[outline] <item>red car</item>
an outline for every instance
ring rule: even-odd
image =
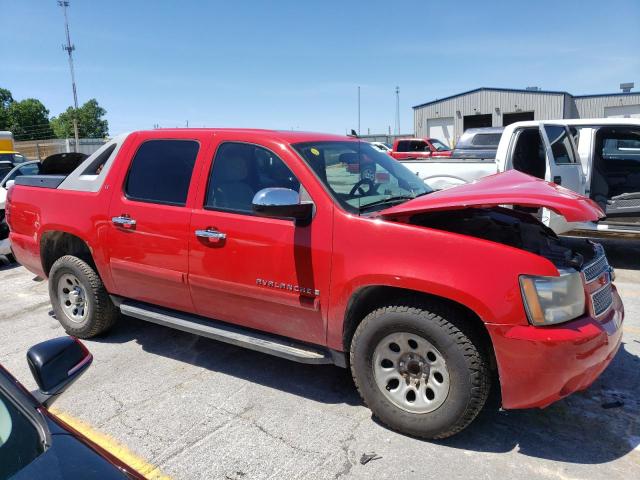
[[[586,240],[562,240],[526,211],[545,206],[572,222],[595,220],[604,214],[593,201],[556,185],[513,171],[487,177],[472,184],[434,192],[397,161],[356,138],[310,133],[255,130],[177,129],[135,132],[112,140],[66,176],[21,176],[8,194],[7,214],[15,257],[29,270],[48,279],[51,301],[57,318],[68,333],[83,339],[105,333],[117,322],[120,313],[301,362],[350,367],[359,392],[376,417],[395,430],[426,438],[443,438],[463,430],[482,409],[494,379],[498,380],[504,409],[542,407],[590,385],[609,364],[620,346],[624,311],[603,248]]]
[[[402,139],[395,139],[392,149],[389,153],[393,158],[406,160],[407,159],[416,159],[416,160],[435,157],[450,157],[452,154],[452,149],[439,140],[432,138],[406,138]]]

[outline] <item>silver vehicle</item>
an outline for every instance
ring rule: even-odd
[[[497,150],[504,128],[505,127],[487,127],[485,128],[475,128],[467,129],[462,135],[458,141],[452,153],[451,158],[482,158],[486,159],[495,158]]]

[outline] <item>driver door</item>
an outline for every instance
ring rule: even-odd
[[[578,193],[584,194],[586,181],[584,174],[571,133],[567,127],[563,125],[542,123],[540,127],[540,135],[543,142],[546,158],[546,167],[545,180],[552,182]],[[563,217],[547,209],[543,209],[542,218],[543,222],[559,234],[572,229],[572,225],[566,222]]]
[[[328,304],[331,257],[332,220],[333,210],[327,202],[315,202],[314,216],[309,225],[302,226],[289,219],[263,217],[255,215],[252,208],[252,198],[260,189],[276,187],[299,191],[302,196],[308,195],[298,179],[304,177],[304,172],[294,172],[302,161],[292,158],[294,154],[274,141],[246,133],[216,133],[211,168],[202,176],[189,234],[189,287],[196,312],[204,316],[320,345],[325,342],[325,323]]]

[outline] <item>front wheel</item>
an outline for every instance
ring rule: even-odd
[[[83,339],[91,338],[100,334],[111,328],[118,318],[118,312],[110,298],[97,272],[87,263],[81,259],[67,254],[54,262],[49,275],[49,294],[56,317],[68,334]]]
[[[489,392],[490,372],[481,339],[466,327],[464,332],[457,325],[464,327],[454,309],[435,306],[433,311],[407,302],[406,304],[387,306],[370,313],[358,326],[351,343],[350,360],[353,378],[363,399],[377,418],[392,429],[418,437],[433,439],[451,436],[468,426],[485,404]]]

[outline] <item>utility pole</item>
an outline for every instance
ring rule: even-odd
[[[396,86],[395,90],[396,96],[396,125],[397,129],[396,134],[401,136],[400,117],[399,96],[400,91],[399,86]]]
[[[361,116],[361,102],[360,98],[362,97],[360,95],[361,89],[359,85],[357,90],[358,92],[358,98],[357,96],[358,102],[358,136],[360,136]]]
[[[58,0],[58,5],[63,8],[65,23],[66,36],[67,44],[62,46],[62,47],[68,54],[72,85],[74,104],[73,124],[75,140],[75,150],[77,153],[79,146],[79,135],[77,117],[78,107],[77,92],[75,78],[73,59],[72,53],[75,49],[75,46],[71,42],[68,22],[67,9],[69,5],[69,1],[65,0]]]

